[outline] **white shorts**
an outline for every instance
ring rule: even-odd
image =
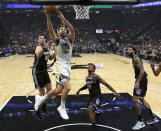
[[[69,64],[62,62],[64,63],[55,63],[54,68],[55,73],[57,78],[57,81],[55,81],[59,84],[63,86],[63,82],[68,81],[66,80],[70,80],[71,70],[71,66],[69,62]]]

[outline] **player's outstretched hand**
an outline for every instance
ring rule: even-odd
[[[123,99],[123,97],[119,94],[117,92],[116,97],[119,99]]]
[[[79,89],[76,93],[76,96],[79,96],[80,91]]]

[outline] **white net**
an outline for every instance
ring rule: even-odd
[[[74,5],[73,6],[73,7],[76,13],[76,15],[75,19],[82,20],[86,19],[90,19],[89,16],[89,14],[90,6]]]

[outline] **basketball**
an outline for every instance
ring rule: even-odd
[[[52,6],[47,6],[46,8],[47,14],[51,15],[49,16],[54,16],[58,14],[59,10],[59,6],[54,5]]]

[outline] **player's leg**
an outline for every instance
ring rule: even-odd
[[[142,122],[143,119],[141,114],[142,112],[141,107],[139,101],[139,99],[134,97],[133,96],[132,100],[134,103],[137,114],[138,118],[137,121],[138,121]]]
[[[48,84],[47,89],[49,89],[50,91],[45,95],[41,97],[37,96],[35,98],[35,110],[38,110],[42,105],[42,104],[47,102],[49,98],[52,98],[50,97],[55,96],[62,91],[63,87],[64,86],[58,86],[58,88],[52,89],[54,90],[50,90],[51,83],[50,79],[46,79],[46,84],[47,86]]]
[[[67,98],[69,91],[70,93],[71,87],[70,80],[68,80],[64,82],[63,83],[64,88],[62,92],[61,101],[62,101],[61,106],[64,107],[64,104]]]
[[[91,98],[89,104],[87,111],[87,113],[91,123],[92,123],[92,131],[95,131],[96,129],[96,113],[94,112],[98,111],[98,110],[100,106],[101,102],[100,98]]]
[[[39,90],[39,96],[43,96],[45,93],[44,83],[43,78],[43,73],[39,72],[36,72],[36,69],[33,69],[32,73],[34,82],[35,84],[35,88]],[[44,116],[41,115],[41,111],[42,110],[39,109],[35,110],[35,114],[37,118],[41,120],[44,119]]]
[[[150,120],[146,122],[148,123],[146,124],[152,124],[159,121],[155,115],[153,114],[149,103],[143,98],[142,98],[140,99],[139,99],[142,104],[147,108],[150,116]],[[142,79],[144,80],[140,82],[140,85],[142,88],[141,96],[145,97],[147,91],[148,79],[146,78],[144,79]]]
[[[95,115],[94,108],[93,106],[89,105],[87,111],[87,113],[91,123],[94,124],[96,123]]]
[[[143,121],[142,112],[141,107],[139,101],[139,99],[143,99],[145,95],[142,88],[142,84],[140,81],[140,85],[138,89],[135,89],[134,87],[133,98],[132,99],[134,103],[137,113],[137,117],[138,116],[136,124],[132,127],[133,130],[137,130],[142,128],[146,126],[145,125]]]
[[[45,89],[46,87],[46,92],[43,96],[48,93],[48,92],[52,90],[52,86],[50,78],[48,72],[46,72],[48,71],[44,72],[43,78]],[[49,114],[49,110],[48,112],[46,103],[43,103],[42,106],[42,108],[41,108],[44,113]]]
[[[96,115],[94,107],[91,105],[89,105],[87,111],[87,113],[91,123],[92,123],[92,127],[91,130],[94,131],[96,130]]]
[[[61,104],[58,108],[58,110],[62,118],[66,120],[70,118],[69,117],[66,111],[65,104],[68,94],[71,89],[71,87],[70,80],[68,78],[64,78],[61,80],[64,87],[63,91],[62,89],[61,103]]]
[[[139,101],[139,99],[135,97],[133,97],[132,100],[134,103],[137,114],[137,120],[136,124],[132,127],[133,130],[137,130],[142,128],[146,126],[145,125],[143,121],[142,112],[141,107]]]
[[[52,96],[56,96],[58,93],[62,92],[62,91],[64,87],[59,85],[58,88],[52,89],[52,90],[47,93],[49,94],[45,94],[47,95],[41,97],[39,96],[35,96],[35,103],[34,107],[36,111],[40,109],[43,103],[46,103]]]

